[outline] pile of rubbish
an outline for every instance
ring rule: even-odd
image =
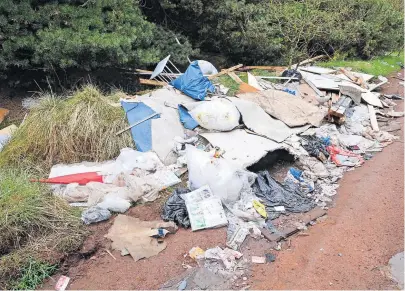
[[[260,238],[265,234],[279,234],[271,221],[282,215],[308,212],[317,207],[327,209],[339,186],[337,182],[345,172],[360,166],[383,148],[399,138],[392,133],[400,128],[392,126],[395,118],[403,116],[403,112],[395,112],[395,100],[403,97],[395,95],[385,95],[374,92],[388,79],[350,71],[343,68],[335,70],[312,66],[303,66],[285,71],[281,77],[254,76],[248,72],[248,83],[242,82],[235,71],[250,69],[240,65],[218,72],[210,63],[198,61],[191,63],[185,73],[174,73],[168,67],[170,56],[159,64],[149,80],[141,78],[141,83],[164,86],[147,94],[120,99],[120,103],[126,113],[129,125],[116,134],[129,130],[137,149],[124,148],[116,159],[99,163],[60,164],[53,166],[47,179],[40,179],[39,182],[51,183],[55,194],[61,196],[73,206],[83,207],[82,221],[89,224],[109,219],[113,213],[124,213],[137,201],[152,201],[158,198],[159,191],[181,183],[181,176],[188,171],[187,185],[174,189],[164,205],[161,216],[164,221],[145,222],[123,215],[116,217],[107,237],[113,241],[113,248],[130,255],[136,260],[157,254],[167,246],[162,240],[167,233],[174,233],[178,226],[195,230],[228,226],[226,249],[216,248],[204,252],[205,267],[222,276],[230,269],[236,269],[241,255],[238,251],[246,237]],[[247,168],[263,160],[269,153],[284,149],[295,158],[295,163],[281,183],[266,171],[252,172]],[[226,73],[241,86],[236,96],[226,96],[227,88],[212,81]],[[310,59],[300,64],[311,63]]]

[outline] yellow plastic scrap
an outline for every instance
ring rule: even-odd
[[[199,257],[203,257],[205,253],[205,251],[199,247],[193,247],[189,252],[189,256],[193,259],[197,259]]]
[[[264,205],[258,201],[256,200],[251,201],[253,202],[253,206],[255,209],[262,217],[267,218],[267,213]]]

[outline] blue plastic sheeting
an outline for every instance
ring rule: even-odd
[[[199,125],[192,117],[189,113],[188,111],[183,105],[179,104],[178,106],[178,110],[180,119],[180,121],[186,129],[188,129],[192,130],[198,126]]]
[[[215,90],[214,86],[207,77],[204,77],[202,72],[199,66],[197,61],[195,61],[190,64],[185,73],[169,83],[177,89],[181,91],[185,94],[196,100],[204,100],[206,96],[208,91],[213,93]]]
[[[141,152],[145,152],[152,149],[152,132],[151,127],[152,123],[152,119],[161,118],[157,115],[131,128],[131,133],[136,146],[136,149]],[[141,102],[129,102],[121,101],[121,105],[126,113],[129,125],[131,125],[155,113],[153,109]]]

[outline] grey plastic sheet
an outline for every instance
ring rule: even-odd
[[[262,199],[262,200],[270,219],[277,218],[280,214],[280,212],[275,211],[274,206],[285,206],[286,212],[297,213],[307,212],[316,206],[312,199],[308,198],[301,192],[298,184],[291,183],[287,183],[283,185],[280,184],[271,177],[267,170],[258,173],[258,176],[254,185],[253,190],[256,196]]]
[[[176,188],[166,202],[163,208],[162,214],[161,216],[163,220],[168,221],[173,221],[177,224],[187,228],[191,226],[187,210],[185,200],[179,195],[184,194],[191,192],[187,189],[183,188]]]

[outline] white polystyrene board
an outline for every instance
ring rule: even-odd
[[[247,126],[247,128],[256,133],[277,142],[282,142],[290,136],[304,131],[310,127],[309,125],[304,126],[289,128],[286,124],[279,120],[273,118],[268,114],[256,103],[246,100],[234,97],[227,98],[237,107],[242,116],[243,123]]]
[[[282,145],[267,138],[252,134],[247,133],[245,130],[239,129],[228,132],[208,133],[199,134],[208,140],[211,144],[225,150],[224,158],[235,163],[242,168],[246,168],[257,162],[269,152],[282,148]]]
[[[114,171],[116,164],[114,160],[109,161],[101,162],[85,162],[70,164],[59,164],[52,166],[49,174],[49,178],[52,178],[61,176],[81,173],[92,172],[109,173]]]
[[[342,82],[329,78],[319,75],[307,72],[300,70],[301,75],[302,74],[304,78],[309,80],[316,88],[321,89],[330,90],[334,90],[338,91],[339,89],[338,85],[345,81],[342,81]]]
[[[330,74],[336,72],[336,70],[328,68],[326,68],[315,66],[307,66],[305,67],[300,67],[299,69],[304,71],[316,74]]]
[[[168,56],[159,62],[156,66],[151,76],[150,75],[150,79],[152,79],[159,75],[161,73],[162,73],[170,57],[170,55],[168,55]]]
[[[378,96],[380,95],[379,93],[375,93],[368,91],[361,94],[362,101],[363,100],[367,103],[374,106],[378,107],[383,108],[383,106]]]
[[[255,76],[248,72],[247,71],[248,80],[248,84],[253,87],[259,90],[260,91],[264,90],[263,89],[258,82]]]

